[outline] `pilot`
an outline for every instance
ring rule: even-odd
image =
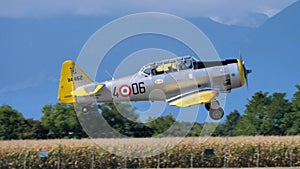
[[[152,75],[156,75],[157,73],[156,69],[154,67],[151,71]]]
[[[180,62],[179,65],[179,70],[183,70],[187,69],[186,65],[186,61],[184,60]]]

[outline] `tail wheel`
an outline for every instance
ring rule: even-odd
[[[216,109],[210,109],[209,114],[211,119],[215,120],[219,120],[222,119],[223,115],[224,117],[224,110],[220,107]]]
[[[83,113],[87,113],[89,111],[88,107],[82,107],[82,111]]]

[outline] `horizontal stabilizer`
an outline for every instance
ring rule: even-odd
[[[87,91],[85,87],[80,87],[70,93],[74,96],[87,96],[96,94],[97,92],[101,90],[104,86],[104,84],[99,84],[94,88],[95,89],[91,91]]]

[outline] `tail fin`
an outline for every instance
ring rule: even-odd
[[[71,94],[71,93],[76,87],[81,86],[89,83],[93,81],[71,60],[68,60],[63,63],[61,73],[60,82],[58,92],[58,99],[61,103],[65,103],[69,104],[76,103],[76,97]]]

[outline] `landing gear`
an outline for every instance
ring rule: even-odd
[[[82,111],[83,113],[87,113],[89,110],[89,108],[85,106],[83,108],[82,106]]]
[[[211,119],[215,120],[219,120],[222,119],[223,115],[224,117],[224,110],[220,107],[217,109],[210,109],[209,114],[211,118]]]
[[[206,110],[209,111],[209,115],[211,119],[216,120],[220,120],[224,115],[224,111],[220,106],[219,102],[215,100],[215,101],[210,102],[212,103],[206,103],[205,106]]]
[[[82,112],[85,113],[94,112],[98,112],[98,109],[100,109],[100,105],[94,104],[89,104],[87,105],[83,105],[81,108]]]
[[[207,111],[210,111],[211,108],[211,104],[209,103],[207,103],[206,102],[205,107]]]

